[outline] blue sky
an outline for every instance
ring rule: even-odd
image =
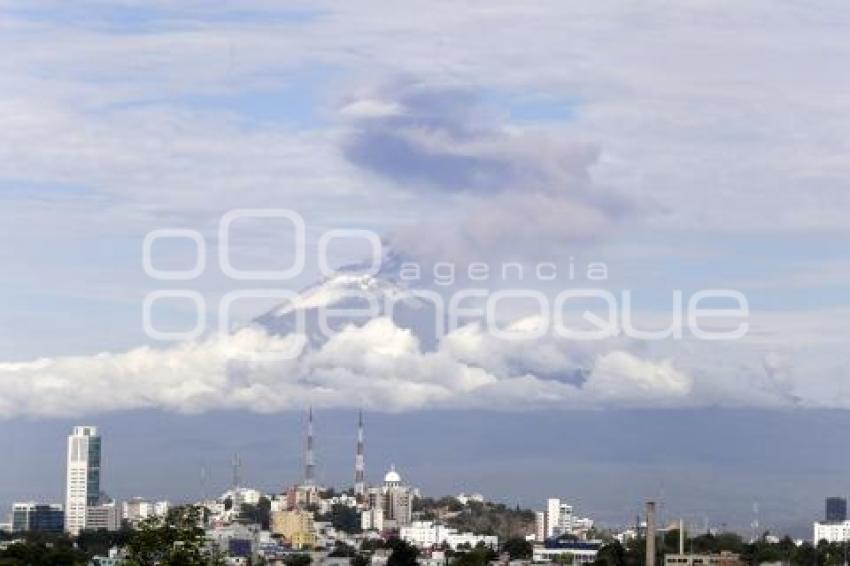
[[[521,408],[529,435],[541,410],[726,410],[745,427],[747,411],[793,411],[801,428],[810,414],[849,408],[847,330],[850,285],[848,161],[847,36],[850,12],[841,2],[780,4],[755,0],[746,3],[592,4],[427,3],[402,10],[391,3],[217,3],[1,2],[0,112],[4,125],[0,146],[0,255],[5,267],[0,284],[0,417],[26,434],[27,419],[48,423],[119,418],[127,412],[176,414],[177,427],[222,410],[290,415],[308,403],[342,412],[356,407],[439,421],[441,410]],[[734,342],[612,340],[590,345],[543,341],[527,348],[507,348],[469,328],[430,353],[397,326],[374,324],[317,348],[297,367],[234,368],[225,354],[239,339],[266,346],[280,337],[216,337],[217,306],[228,291],[270,287],[268,282],[233,282],[217,265],[219,221],[230,209],[295,209],[307,222],[307,268],[280,287],[297,291],[319,279],[315,256],[320,235],[332,228],[372,230],[395,252],[424,265],[548,261],[560,266],[604,262],[611,273],[604,288],[635,293],[641,323],[656,324],[667,315],[672,290],[740,289],[751,306],[751,333]],[[146,233],[163,228],[186,228],[202,234],[211,260],[200,279],[176,286],[197,291],[206,299],[208,326],[197,342],[165,343],[147,337],[141,322],[144,296],[162,286],[142,270],[141,249]],[[275,224],[255,224],[239,235],[235,250],[244,266],[267,268],[287,262],[290,237]],[[185,241],[159,246],[157,261],[174,270],[192,263]],[[194,316],[184,303],[157,309],[157,322],[172,329],[191,325]],[[548,296],[586,279],[527,283]],[[275,304],[274,299],[239,306],[246,322]],[[361,260],[363,249],[352,245],[332,252],[339,263]],[[546,376],[589,374],[586,386],[574,388]],[[702,492],[679,503],[698,506],[717,494]],[[510,496],[527,501],[543,495],[509,488]],[[802,482],[804,471],[789,469],[788,485]],[[708,439],[711,427],[695,426],[690,434]],[[514,284],[489,280],[490,291]],[[611,456],[611,474],[625,465]],[[742,486],[755,471],[740,470]],[[795,501],[813,492],[800,486]]]

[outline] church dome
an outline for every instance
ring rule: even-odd
[[[396,471],[394,466],[391,466],[390,470],[386,474],[384,478],[384,484],[393,484],[397,485],[401,483],[401,477]]]

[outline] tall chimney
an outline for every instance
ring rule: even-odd
[[[363,414],[361,410],[359,414],[356,447],[355,465],[354,484],[354,496],[361,497],[365,495],[365,473],[364,450]]]
[[[656,554],[655,550],[656,540],[656,518],[655,514],[656,510],[655,506],[655,502],[649,500],[646,504],[646,557],[645,566],[655,566],[655,562]]]
[[[685,541],[684,520],[680,518],[679,521],[679,554],[684,555]]]
[[[312,407],[308,407],[307,438],[305,460],[305,485],[315,485],[315,464],[314,457],[313,434],[313,420]]]

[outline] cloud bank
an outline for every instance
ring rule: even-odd
[[[348,325],[322,343],[307,343],[298,358],[272,362],[262,356],[301,345],[296,335],[275,335],[254,324],[227,335],[216,335],[166,348],[141,347],[122,353],[46,358],[24,363],[0,363],[0,417],[45,417],[82,415],[146,408],[185,413],[235,409],[268,412],[302,408],[309,403],[321,407],[347,407],[392,412],[438,408],[480,408],[497,410],[586,409],[613,407],[658,408],[708,406],[745,407],[850,407],[850,390],[839,377],[847,372],[846,360],[830,368],[800,367],[795,359],[776,354],[775,341],[756,324],[756,336],[743,347],[748,351],[764,352],[748,362],[730,347],[713,348],[688,342],[666,345],[653,352],[647,345],[618,341],[584,345],[549,336],[519,340],[498,339],[473,322],[442,337],[435,350],[424,350],[415,334],[383,316],[359,325]],[[804,344],[808,333],[802,320],[799,332],[787,340]],[[513,328],[531,328],[527,320]]]
[[[310,346],[295,360],[272,362],[253,360],[249,355],[273,352],[291,346],[294,336],[271,336],[259,327],[246,327],[231,335],[220,335],[163,349],[141,347],[124,353],[50,358],[24,363],[0,363],[0,414],[4,417],[27,416],[67,416],[145,408],[182,412],[200,412],[218,409],[244,409],[263,412],[300,408],[309,403],[327,407],[359,407],[388,411],[446,407],[474,407],[504,409],[547,407],[596,407],[623,403],[641,406],[670,405],[686,400],[692,389],[691,378],[666,360],[651,362],[624,351],[612,351],[594,357],[580,384],[516,369],[524,364],[545,373],[575,368],[575,359],[543,342],[514,347],[493,340],[473,324],[446,336],[436,351],[424,353],[414,335],[386,318],[376,318],[361,326],[348,326],[321,346]]]

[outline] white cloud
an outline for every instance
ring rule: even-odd
[[[309,403],[329,407],[364,407],[382,412],[428,408],[473,407],[503,410],[528,410],[551,408],[724,406],[729,407],[850,407],[850,389],[845,378],[850,362],[829,354],[833,345],[810,339],[819,332],[845,336],[847,317],[840,316],[825,324],[824,316],[805,313],[754,314],[751,336],[727,344],[694,340],[640,342],[618,339],[581,344],[553,336],[507,340],[493,336],[476,322],[447,333],[433,350],[424,350],[415,334],[382,316],[359,326],[349,325],[322,343],[309,344],[298,359],[269,361],[267,355],[299,345],[297,336],[272,336],[256,325],[225,336],[218,335],[165,348],[142,347],[121,353],[45,358],[29,362],[0,363],[0,417],[78,415],[143,408],[182,412],[237,409],[265,412],[299,408]],[[534,324],[526,318],[511,326],[512,330],[533,332]],[[798,329],[794,335],[781,331],[790,324]]]
[[[686,399],[692,390],[692,381],[689,376],[675,368],[669,359],[656,363],[641,359],[627,352],[621,351],[612,351],[601,356],[596,360],[585,388],[589,392],[602,399],[627,403],[638,403],[645,399],[657,399],[661,391],[671,399]]]
[[[290,346],[294,337],[272,337],[256,327],[245,328],[230,336],[217,336],[164,349],[142,347],[124,353],[42,359],[33,362],[0,364],[0,417],[76,415],[144,408],[184,412],[230,409],[271,411],[303,406],[308,402],[324,406],[366,406],[376,410],[397,411],[415,408],[476,406],[492,408],[590,406],[611,401],[651,405],[688,394],[688,380],[667,361],[653,363],[619,351],[600,357],[584,386],[496,367],[491,369],[455,355],[458,340],[492,341],[473,328],[466,328],[450,339],[456,346],[423,353],[415,337],[386,318],[377,318],[360,327],[350,326],[296,360],[270,362],[252,361],[245,353],[267,353]],[[487,352],[490,347],[475,348],[475,352]]]
[[[343,117],[350,118],[383,118],[401,115],[404,110],[402,106],[392,101],[387,101],[371,98],[367,98],[354,101],[342,107],[339,112]]]

